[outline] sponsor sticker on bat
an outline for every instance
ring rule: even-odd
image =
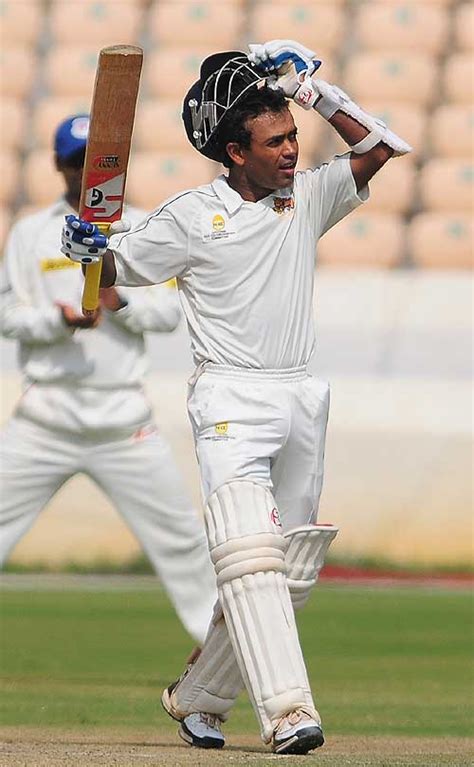
[[[120,159],[118,155],[102,155],[97,157],[93,161],[93,168],[100,170],[114,170],[119,169],[120,165]]]
[[[89,177],[88,182],[93,184],[87,187],[85,197],[85,218],[92,221],[96,220],[101,221],[114,220],[114,216],[119,218],[123,203],[125,183],[125,173],[117,175],[110,179],[94,183],[94,179]]]

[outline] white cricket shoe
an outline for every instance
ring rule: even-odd
[[[178,732],[181,738],[191,745],[201,748],[214,749],[219,749],[224,746],[225,740],[220,728],[221,721],[218,715],[205,713],[193,713],[185,717],[181,723]]]
[[[307,713],[304,710],[298,709],[284,716],[280,721],[274,731],[272,742],[272,752],[279,754],[304,754],[323,745],[324,739],[320,723],[316,721]]]
[[[225,739],[220,728],[222,720],[217,714],[205,713],[206,712],[192,713],[184,716],[174,707],[172,699],[172,694],[179,683],[187,674],[192,664],[190,664],[178,680],[173,683],[163,691],[161,699],[162,705],[166,712],[174,719],[180,723],[178,733],[181,738],[191,745],[196,747],[208,749],[221,749],[225,744]]]

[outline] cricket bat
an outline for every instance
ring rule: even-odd
[[[88,138],[83,172],[79,212],[80,217],[97,225],[100,231],[107,235],[111,224],[121,218],[124,201],[126,179],[143,56],[142,48],[128,45],[117,45],[102,49],[100,53],[94,89]],[[85,315],[95,311],[99,304],[99,290],[102,261],[85,267],[85,279],[82,298],[82,310]]]

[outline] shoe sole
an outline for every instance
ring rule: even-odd
[[[225,744],[224,740],[208,737],[200,738],[194,735],[186,726],[182,721],[178,731],[179,736],[187,743],[193,747],[205,749],[221,749]]]
[[[324,737],[322,732],[318,727],[304,729],[306,730],[299,735],[297,734],[279,745],[274,745],[273,752],[277,754],[300,755],[306,754],[310,751],[320,747],[324,744]]]

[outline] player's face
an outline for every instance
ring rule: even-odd
[[[288,108],[280,113],[266,112],[254,118],[247,119],[246,127],[251,133],[251,142],[249,150],[241,149],[243,164],[248,182],[258,188],[271,191],[289,186],[293,183],[298,154],[297,130],[292,115]]]
[[[75,199],[80,197],[82,177],[82,168],[74,168],[66,166],[63,166],[61,170],[65,183],[67,195]]]

